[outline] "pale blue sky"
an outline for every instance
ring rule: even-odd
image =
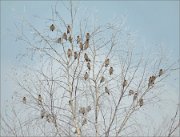
[[[86,7],[92,11],[97,11],[97,15],[100,21],[105,22],[109,21],[114,16],[127,15],[127,23],[129,27],[133,30],[138,32],[138,36],[140,37],[139,44],[141,44],[143,40],[151,44],[147,45],[147,49],[152,47],[148,47],[148,46],[152,44],[164,43],[163,47],[168,54],[170,50],[171,60],[173,62],[179,58],[179,1],[103,1],[82,1],[80,6]],[[32,24],[37,23],[33,16],[37,15],[44,18],[51,18],[51,8],[50,6],[55,4],[55,1],[29,1],[31,2],[23,1],[1,1],[1,100],[3,104],[6,99],[10,99],[13,91],[13,85],[11,80],[7,76],[11,71],[12,65],[18,66],[18,61],[16,60],[16,56],[21,49],[16,48],[17,42],[15,41],[16,37],[16,33],[15,24],[20,25],[18,19],[24,16],[26,18],[32,21]],[[177,84],[175,87],[178,88]],[[175,90],[178,92],[178,89]]]

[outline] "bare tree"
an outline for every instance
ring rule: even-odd
[[[124,30],[124,23],[121,19],[117,26],[117,21],[103,25],[89,24],[88,18],[84,17],[78,20],[78,8],[70,2],[69,6],[64,5],[67,11],[69,19],[63,18],[57,9],[57,5],[52,8],[52,18],[48,27],[44,25],[42,30],[37,28],[28,21],[24,21],[32,33],[32,37],[29,37],[28,31],[25,32],[17,27],[19,31],[18,36],[18,40],[22,41],[27,45],[28,55],[33,59],[33,63],[26,62],[25,73],[21,76],[17,76],[15,79],[18,85],[18,92],[15,94],[13,102],[12,113],[5,118],[2,118],[3,123],[2,130],[6,135],[21,136],[77,136],[123,136],[136,135],[141,130],[135,118],[137,113],[146,106],[159,101],[158,90],[164,79],[166,79],[176,66],[176,62],[167,67],[163,63],[163,57],[153,57],[152,61],[140,54],[135,54],[136,50],[133,44],[133,34]],[[172,136],[179,126],[179,121],[175,122],[178,116],[178,109],[173,119],[169,129],[168,136]]]

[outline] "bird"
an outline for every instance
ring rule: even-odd
[[[42,103],[42,97],[39,93],[38,98],[38,104],[41,105]]]
[[[86,50],[89,46],[89,41],[87,39],[85,43],[84,50]]]
[[[83,45],[81,41],[79,44],[80,51],[81,50],[83,50]]]
[[[74,59],[76,60],[78,57],[78,53],[76,52],[74,52]]]
[[[86,111],[85,107],[81,107],[79,111],[80,114],[81,112],[81,114],[85,115]]]
[[[143,106],[144,103],[142,97],[140,100],[139,98],[139,103],[140,107]]]
[[[100,82],[101,83],[105,81],[104,75],[103,77],[102,75]]]
[[[127,84],[127,80],[124,80],[123,85],[123,89],[126,85],[127,87],[128,82]]]
[[[71,36],[71,34],[68,39],[71,44],[73,39]]]
[[[46,113],[44,109],[42,109],[41,112],[41,118],[43,119],[45,117],[45,113]]]
[[[108,57],[105,61],[105,66],[106,68],[109,64],[109,60]]]
[[[163,69],[160,69],[159,72],[159,78],[163,73]]]
[[[90,62],[87,63],[87,68],[90,70],[91,69]]]
[[[67,41],[67,35],[64,31],[63,38],[64,39]]]
[[[88,40],[89,42],[90,37],[89,33],[86,33],[86,40]]]
[[[57,43],[62,43],[62,38],[60,38],[62,37],[58,38]]]
[[[133,101],[135,101],[137,99],[138,93],[136,92],[133,97]]]
[[[154,84],[156,77],[154,76],[150,76],[149,79],[148,88]]]
[[[77,37],[77,43],[78,45],[81,41],[81,39],[79,35]]]
[[[129,94],[128,95],[130,96],[134,94],[134,91],[133,90],[129,90]]]
[[[23,103],[26,104],[26,97],[23,97]]]
[[[84,76],[84,79],[87,80],[89,76],[87,72],[86,72]]]
[[[71,28],[69,24],[67,27],[67,34],[69,34],[71,30]]]
[[[50,27],[50,30],[53,31],[55,30],[55,27],[53,23]]]
[[[87,106],[86,111],[87,112],[91,111],[91,106],[89,106],[91,105]]]
[[[68,49],[67,54],[69,59],[72,55],[72,53],[71,49]]]
[[[109,72],[110,75],[114,74],[113,73],[113,67],[110,67]]]
[[[82,126],[85,126],[83,125],[87,124],[87,118],[84,118],[82,122]]]
[[[105,88],[105,92],[109,95],[110,95],[109,90],[106,86]]]
[[[85,61],[87,61],[87,63],[89,59],[87,54],[85,52],[84,57]]]

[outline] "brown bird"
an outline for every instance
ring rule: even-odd
[[[85,61],[88,62],[89,60],[88,56],[85,52],[84,57]]]
[[[67,53],[69,59],[72,55],[72,50],[70,49],[68,49]]]
[[[87,80],[89,76],[87,72],[86,72],[84,76],[84,79]]]
[[[109,72],[110,75],[114,74],[113,73],[113,67],[110,67]]]
[[[23,97],[23,103],[26,104],[26,97]]]
[[[123,85],[123,89],[126,85],[127,87],[128,82],[127,84],[127,80],[124,80]]]
[[[137,99],[138,95],[138,93],[136,92],[133,97],[133,101],[135,101]]]
[[[159,78],[163,73],[163,69],[160,69],[159,72]]]
[[[77,37],[77,43],[78,45],[81,41],[81,39],[79,35]]]
[[[102,75],[100,82],[101,83],[105,81],[104,75],[103,77]]]
[[[42,103],[42,97],[39,93],[38,98],[38,104],[41,105]]]
[[[106,86],[105,88],[105,91],[109,96],[110,94],[109,90]]]
[[[90,34],[88,33],[86,33],[86,40],[90,41],[89,40],[90,38]]]
[[[67,33],[68,35],[71,31],[71,28],[69,24],[67,27]]]
[[[74,59],[76,60],[78,57],[78,53],[76,52],[74,52]]]
[[[108,57],[105,61],[105,66],[106,68],[109,64],[109,60]]]
[[[85,107],[81,107],[79,111],[79,113],[80,113],[84,115],[86,112],[86,111]]]
[[[53,31],[55,30],[55,27],[53,23],[50,27],[50,30]]]
[[[67,41],[67,35],[64,31],[63,38],[64,39]]]
[[[79,45],[80,50],[83,50],[83,45],[81,41]]]
[[[62,43],[62,38],[60,38],[62,37],[58,38],[57,43]]]
[[[71,44],[73,39],[71,36],[71,34],[68,39]]]
[[[142,97],[140,100],[139,98],[139,103],[140,107],[143,106],[144,103]]]
[[[45,113],[46,113],[44,109],[42,109],[41,112],[41,118],[43,119],[45,117]]]
[[[85,43],[84,50],[86,50],[89,46],[89,41],[87,39]]]
[[[129,94],[128,95],[130,96],[134,94],[134,91],[133,90],[129,90]]]
[[[154,84],[156,77],[155,76],[151,76],[149,79],[148,88]]]
[[[90,71],[91,67],[89,61],[87,64],[87,67]]]

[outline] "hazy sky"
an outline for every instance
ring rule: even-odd
[[[173,62],[179,58],[179,1],[82,1],[80,4],[81,7],[87,8],[94,12],[101,22],[106,22],[111,20],[114,16],[118,16],[125,15],[127,18],[127,23],[131,30],[133,30],[137,32],[139,38],[139,43],[148,43],[146,48],[153,48],[148,46],[159,44],[162,44],[165,51],[171,58],[170,60]],[[10,99],[13,92],[13,86],[12,79],[8,78],[8,74],[10,74],[12,65],[15,66],[17,65],[18,70],[18,62],[15,58],[21,49],[16,48],[17,42],[15,41],[16,37],[16,33],[15,24],[20,25],[19,21],[24,17],[31,21],[32,23],[36,23],[34,19],[34,15],[41,17],[47,18],[51,18],[51,8],[50,6],[55,4],[55,1],[29,1],[31,2],[23,1],[1,1],[1,100],[3,104],[5,100]],[[177,84],[179,80],[177,80],[173,86],[177,96],[179,87]],[[178,73],[174,74],[177,75]]]

